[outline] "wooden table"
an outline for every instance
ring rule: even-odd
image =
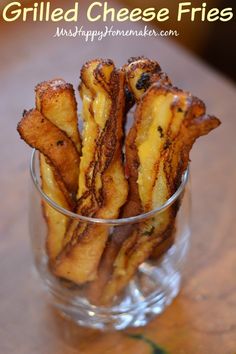
[[[51,37],[57,25],[49,24],[15,24],[1,25],[1,83],[0,87],[1,107],[0,149],[1,183],[0,270],[0,354],[30,354],[115,353],[144,354],[154,352],[150,342],[132,338],[128,334],[141,334],[172,354],[236,354],[236,211],[236,145],[235,141],[236,127],[236,92],[234,84],[167,39],[109,38],[101,42],[87,43],[78,38],[56,39]],[[50,307],[38,277],[34,271],[27,228],[27,207],[29,174],[28,167],[30,151],[19,139],[15,128],[24,108],[31,108],[34,104],[34,85],[42,80],[60,76],[77,86],[80,68],[83,62],[93,57],[112,57],[120,66],[128,57],[142,54],[157,59],[173,80],[176,85],[188,89],[205,100],[209,112],[214,113],[221,118],[223,125],[207,137],[199,140],[191,154],[193,215],[192,228],[192,244],[181,293],[169,308],[146,327],[113,333],[101,333],[94,330],[80,328],[69,321],[63,319]]]

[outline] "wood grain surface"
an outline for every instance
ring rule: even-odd
[[[141,354],[166,352],[170,354],[236,354],[236,171],[236,89],[232,82],[227,80],[169,40],[158,38],[107,38],[100,42],[86,43],[82,38],[53,39],[56,24],[11,23],[13,24],[1,24],[0,33],[1,48],[0,85],[1,113],[0,164],[1,168],[0,181],[1,199],[0,208],[1,218],[0,231],[1,235],[0,252],[0,354],[55,354],[90,353],[103,354],[108,353]],[[15,128],[23,110],[34,106],[34,87],[37,82],[56,77],[61,77],[77,86],[80,68],[85,61],[94,57],[112,57],[120,66],[128,57],[142,54],[157,59],[176,85],[189,90],[205,100],[209,112],[219,116],[222,121],[222,126],[207,137],[201,138],[195,146],[191,154],[192,186],[192,242],[181,293],[167,310],[145,327],[121,332],[106,333],[80,328],[62,317],[52,309],[33,266],[27,222],[28,189],[29,175],[28,167],[30,151],[19,138]],[[133,337],[134,333],[145,337]],[[155,349],[151,342],[157,343]],[[84,18],[82,9],[80,18]],[[83,23],[88,28],[93,26]]]

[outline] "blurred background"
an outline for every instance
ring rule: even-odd
[[[184,16],[180,22],[176,22],[178,5],[183,1],[161,0],[108,0],[109,6],[134,8],[137,7],[143,8],[154,7],[158,9],[165,7],[169,7],[171,16],[169,20],[163,23],[155,21],[151,22],[154,27],[158,26],[162,29],[177,29],[180,34],[178,37],[173,37],[170,39],[177,42],[188,50],[214,67],[223,73],[231,79],[236,81],[236,72],[235,68],[236,58],[235,42],[236,32],[236,23],[235,18],[227,22],[216,21],[216,22],[201,21],[197,19],[193,22],[190,21],[189,16]],[[204,2],[207,4],[207,9],[215,7],[222,9],[228,7],[234,8],[235,4],[235,0],[191,0],[192,7],[201,7]],[[57,7],[61,6],[67,8],[74,4],[74,0],[60,1],[62,0],[56,0],[51,2],[53,7]],[[87,8],[93,1],[81,0],[79,2],[81,8]],[[24,6],[28,6],[32,5],[37,1],[28,0],[24,0]],[[0,4],[0,9],[11,1],[3,0]],[[10,29],[13,23],[1,23],[0,26],[6,26]],[[151,24],[140,21],[140,23],[149,25]],[[21,23],[22,29],[27,24]]]
[[[171,16],[169,20],[163,23],[158,23],[158,26],[164,29],[177,29],[180,35],[174,39],[185,47],[222,72],[230,78],[236,81],[236,69],[235,71],[236,57],[235,43],[236,33],[236,22],[234,18],[228,22],[207,22],[209,21],[202,22],[196,19],[193,23],[185,15],[180,22],[172,20],[177,18],[178,4],[183,1],[153,0],[118,0],[129,8],[139,7],[142,8],[154,7],[158,8],[167,7],[170,9]],[[201,7],[202,3],[206,2],[209,9],[215,7],[221,9],[229,7],[234,9],[235,5],[235,0],[213,0],[207,1],[192,0],[191,2],[193,7]],[[158,22],[154,21],[152,25],[156,26]]]

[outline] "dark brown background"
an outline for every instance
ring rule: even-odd
[[[234,18],[228,22],[222,22],[218,21],[212,22],[205,21],[203,22],[199,20],[199,16],[196,15],[196,20],[191,22],[188,15],[184,15],[180,22],[176,21],[178,8],[178,4],[184,1],[150,0],[141,1],[143,0],[121,0],[125,5],[132,8],[136,6],[141,8],[154,7],[160,8],[165,7],[170,8],[170,20],[159,24],[160,27],[168,29],[173,28],[178,29],[180,36],[176,38],[176,41],[201,58],[225,74],[230,78],[236,80],[236,72],[235,68],[236,58],[236,52],[234,48],[236,33],[236,22]],[[203,2],[207,4],[206,9],[210,9],[214,7],[221,9],[231,7],[235,12],[235,4],[234,0],[212,0],[205,1],[191,0],[192,7],[201,7]],[[152,25],[157,25],[156,21]]]

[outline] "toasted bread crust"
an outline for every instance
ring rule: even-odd
[[[42,201],[44,216],[47,222],[48,230],[46,242],[46,247],[50,262],[51,263],[55,260],[56,256],[60,253],[63,246],[64,235],[66,231],[68,222],[68,217],[59,212],[53,208],[46,202]],[[71,208],[66,199],[64,194],[58,185],[55,179],[52,167],[46,161],[46,159],[43,154],[40,154],[40,171],[41,175],[42,187],[44,193],[56,203],[65,209],[70,210]]]
[[[115,69],[112,61],[95,60],[85,64],[81,72],[82,81],[79,87],[84,106],[83,115],[85,122],[85,129],[83,137],[84,144],[82,150],[78,207],[77,211],[81,214],[101,218],[117,218],[121,206],[125,203],[127,196],[127,186],[122,165],[121,142],[123,131],[124,99],[124,73]],[[108,237],[108,227],[101,225],[81,225],[73,221],[65,238],[66,242],[63,251],[58,257],[54,269],[56,275],[72,280],[79,284],[96,279],[98,265]]]
[[[81,152],[81,141],[79,132],[78,127],[77,104],[73,87],[71,84],[67,83],[62,79],[52,79],[54,80],[45,81],[37,85],[35,89],[36,99],[36,107],[43,115],[60,129],[66,133],[69,138],[74,142],[79,153]]]
[[[205,107],[202,101],[186,92],[173,87],[153,84],[143,96],[135,111],[135,122],[129,134],[129,143],[136,149],[135,160],[138,155],[138,177],[136,181],[139,195],[143,211],[148,211],[164,204],[174,192],[179,185],[181,177],[188,164],[190,151],[194,142],[198,137],[206,134],[219,125],[220,121],[216,117],[205,115]],[[101,303],[105,304],[110,302],[113,297],[121,291],[136,271],[139,265],[149,258],[154,249],[171,233],[174,226],[175,217],[179,207],[178,199],[173,205],[152,219],[140,224],[123,243],[115,260],[113,273],[103,292]]]
[[[35,88],[35,97],[36,109],[41,112],[42,115],[61,130],[72,140],[76,147],[79,155],[81,151],[81,141],[78,127],[77,104],[73,87],[71,84],[67,83],[62,79],[52,79],[54,80],[45,81],[39,84]],[[63,192],[66,198],[70,198],[69,193],[66,187],[62,182],[60,175],[56,169],[51,166],[46,166],[46,161],[40,167],[47,169],[51,168],[51,171],[54,175],[54,181],[59,189]],[[70,203],[70,208],[75,207],[75,197]],[[56,193],[56,188],[52,184],[52,188]]]
[[[172,84],[167,74],[162,71],[160,65],[155,61],[148,59],[144,57],[133,57],[128,60],[128,64],[124,65],[123,69],[126,75],[127,86],[131,94],[136,102],[140,100],[142,96],[152,84],[156,82],[167,85]]]
[[[60,177],[65,187],[69,192],[71,196],[75,196],[77,191],[78,185],[79,163],[79,156],[76,148],[72,141],[68,137],[68,136],[42,115],[39,111],[35,109],[24,113],[24,116],[18,124],[17,129],[21,137],[27,144],[41,152],[47,159]]]

